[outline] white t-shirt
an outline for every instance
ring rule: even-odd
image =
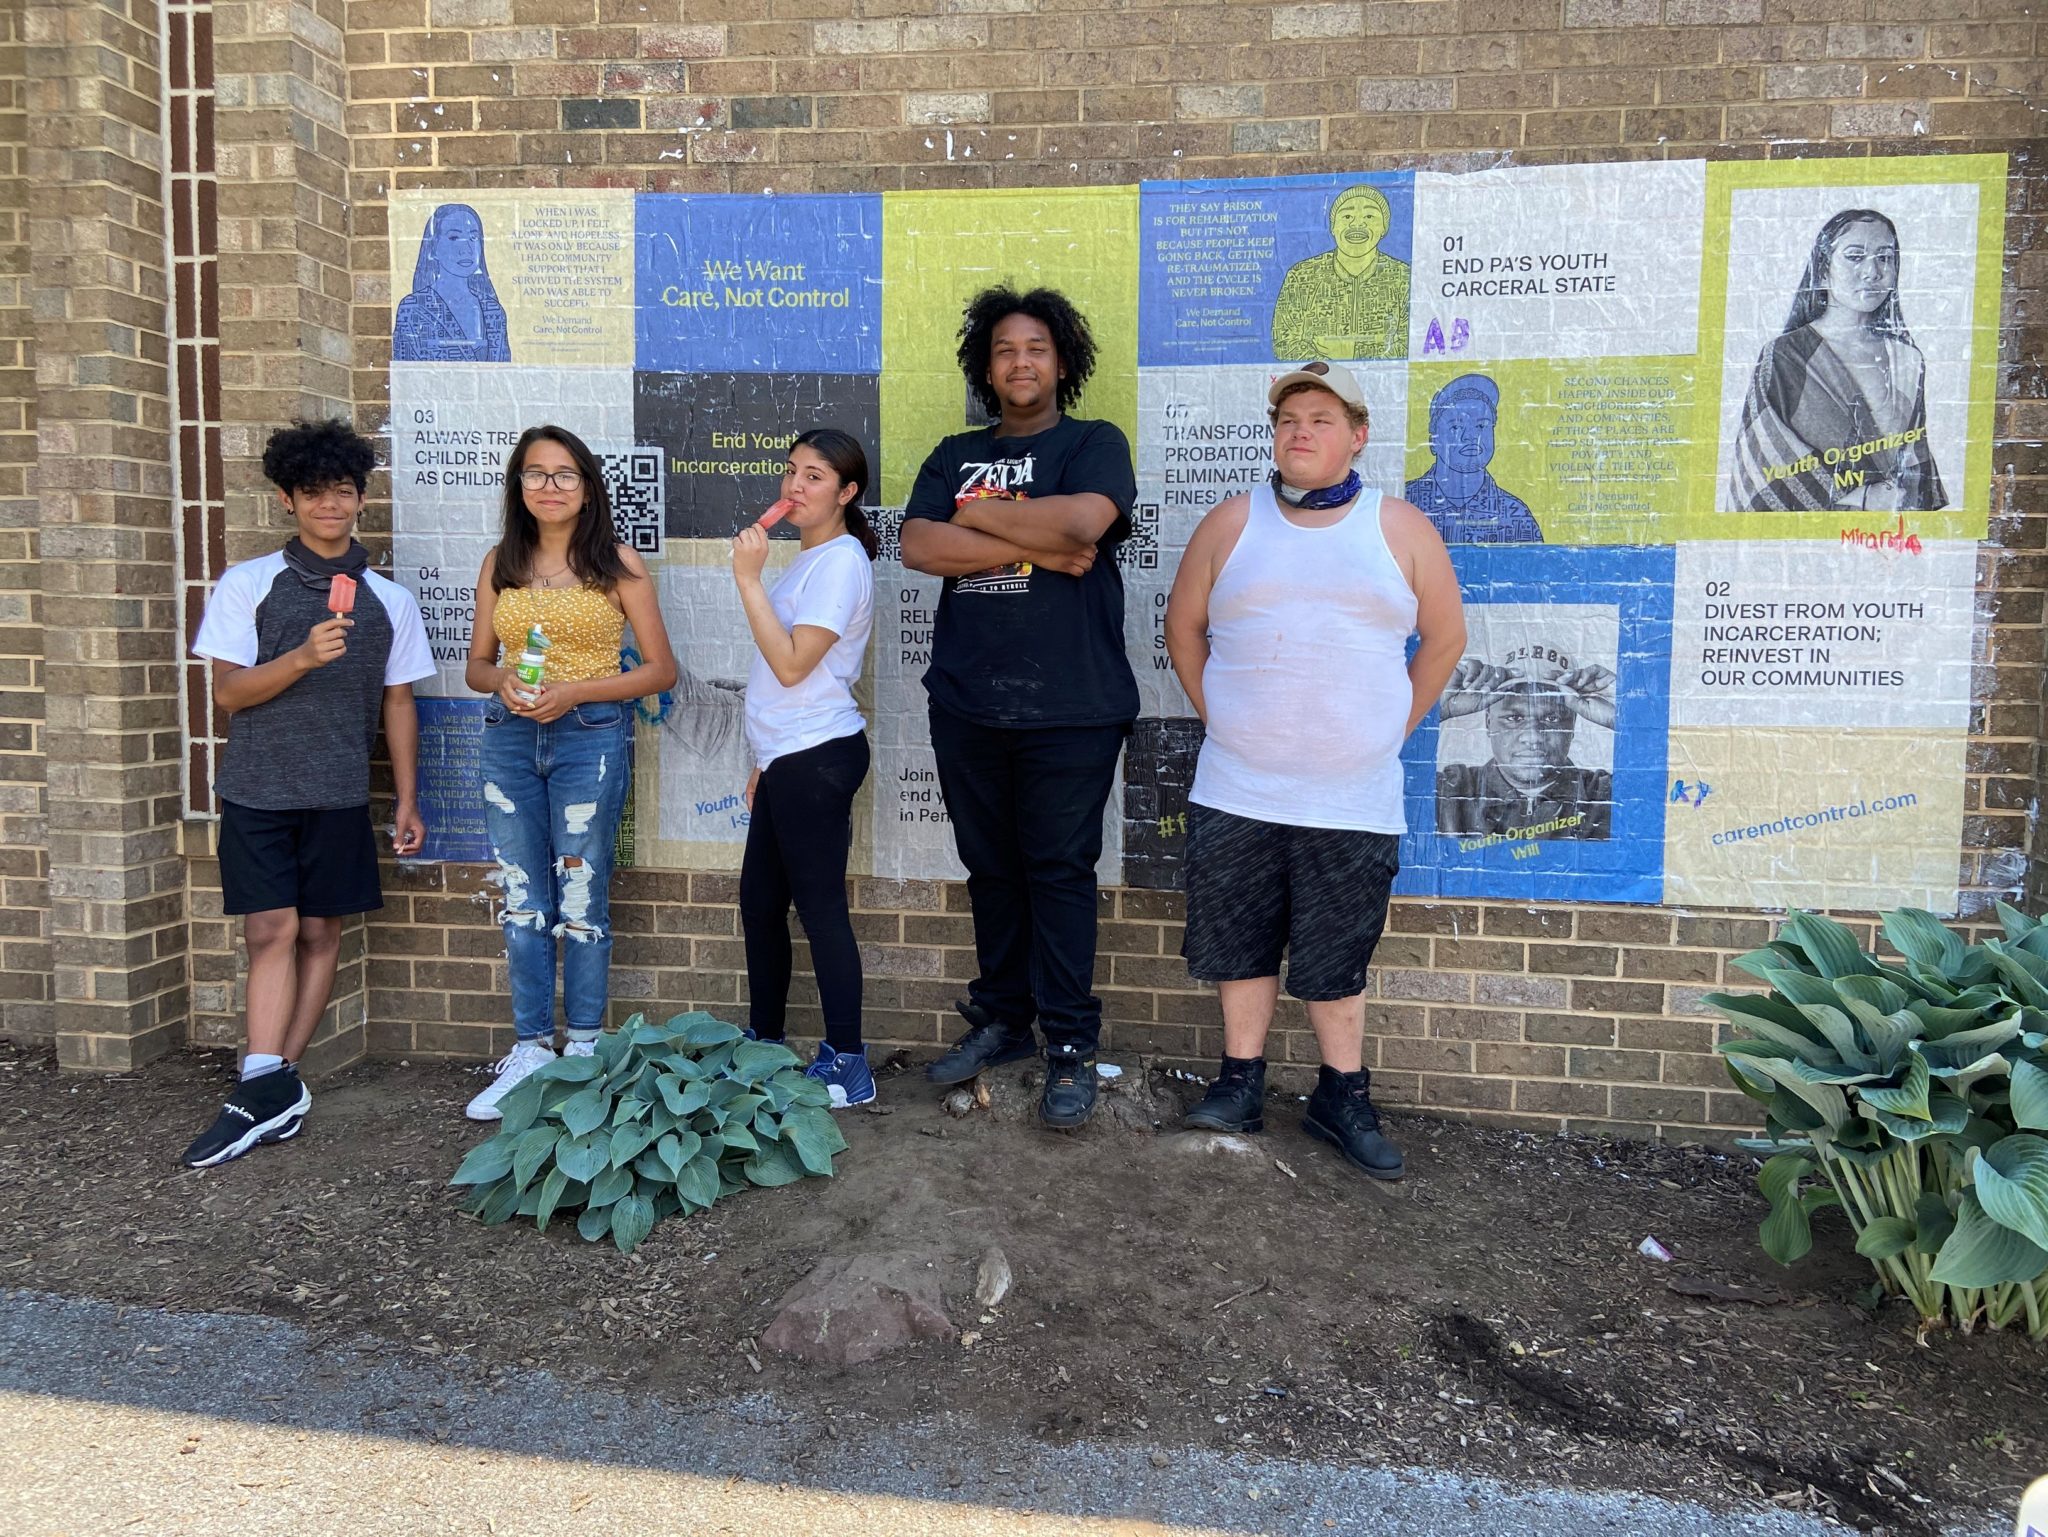
[[[829,630],[839,637],[812,672],[793,687],[783,687],[757,648],[745,695],[746,734],[756,766],[764,769],[780,757],[863,731],[866,723],[853,697],[873,623],[873,566],[858,539],[848,533],[801,552],[768,592],[772,608],[786,630],[808,625]]]

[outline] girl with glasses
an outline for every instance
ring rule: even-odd
[[[612,939],[607,905],[615,842],[631,778],[632,701],[671,688],[678,675],[651,577],[640,555],[616,540],[608,495],[596,460],[580,437],[559,427],[542,425],[524,432],[506,463],[502,539],[484,561],[476,586],[475,622],[466,673],[468,686],[486,696],[482,756],[486,821],[497,862],[498,919],[504,931],[516,1040],[489,1085],[466,1108],[471,1120],[500,1120],[499,1100],[533,1071],[554,1058],[557,939],[563,940],[562,987],[568,1055],[589,1055],[606,1021]],[[547,641],[540,684],[524,683],[513,671],[536,628]],[[631,623],[640,661],[628,671],[620,666],[625,627]]]
[[[871,766],[864,720],[853,694],[871,634],[877,537],[860,502],[870,483],[866,455],[851,435],[832,429],[813,429],[794,439],[781,487],[787,525],[799,532],[799,551],[770,587],[762,578],[770,541],[761,526],[751,526],[733,540],[733,576],[757,651],[744,695],[746,733],[755,768],[746,788],[750,815],[740,880],[739,902],[748,971],[751,1035],[782,1040],[793,962],[787,914],[793,902],[809,939],[826,1035],[807,1074],[826,1085],[834,1108],[867,1103],[877,1095],[862,1035],[863,976],[845,891],[853,801]]]

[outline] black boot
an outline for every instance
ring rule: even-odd
[[[927,1080],[940,1085],[951,1085],[971,1080],[986,1069],[1036,1055],[1035,1037],[1029,1025],[1013,1026],[998,1020],[976,1004],[962,1000],[954,1006],[971,1028],[939,1059],[926,1068]]]
[[[1089,1120],[1094,1110],[1098,1092],[1096,1064],[1093,1054],[1073,1047],[1056,1048],[1046,1052],[1047,1073],[1040,1106],[1040,1119],[1048,1128],[1077,1129]]]
[[[1326,1065],[1320,1068],[1316,1089],[1310,1099],[1303,1125],[1309,1136],[1334,1145],[1349,1163],[1375,1179],[1398,1180],[1404,1172],[1403,1154],[1381,1133],[1379,1118],[1369,1096],[1370,1072],[1362,1068],[1355,1073],[1341,1074]]]
[[[1202,1101],[1183,1118],[1186,1127],[1229,1133],[1255,1133],[1263,1130],[1263,1100],[1265,1089],[1266,1062],[1263,1057],[1241,1059],[1225,1056],[1218,1075]]]

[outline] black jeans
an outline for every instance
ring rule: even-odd
[[[761,1038],[783,1038],[793,959],[787,914],[793,899],[810,946],[822,1004],[827,1043],[836,1051],[859,1051],[861,1045],[863,971],[850,920],[845,887],[853,800],[869,769],[870,755],[865,733],[857,733],[775,759],[762,773],[755,794],[741,868],[739,902],[749,978],[750,1024]]]
[[[978,977],[968,988],[971,1001],[1020,1032],[1038,1019],[1048,1045],[1094,1052],[1100,1032],[1100,1000],[1092,993],[1097,925],[1096,864],[1101,854],[1104,811],[1128,728],[1121,725],[1022,729],[982,726],[933,705],[929,722],[939,781],[967,879],[976,938]]]

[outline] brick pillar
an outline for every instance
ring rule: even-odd
[[[216,176],[218,182],[222,449],[227,501],[226,558],[237,562],[275,549],[291,532],[261,471],[261,452],[270,431],[294,419],[353,416],[350,375],[352,359],[345,108],[344,7],[340,0],[216,0],[213,11]],[[364,1042],[366,939],[360,920],[347,925],[332,1004],[306,1058],[309,1072],[330,1071],[361,1056]],[[381,504],[366,517],[363,536],[378,564],[389,566],[389,517]]]
[[[78,1068],[128,1070],[167,1050],[187,1018],[183,865],[180,846],[174,542],[170,495],[158,43],[153,5],[36,0],[27,7],[30,273],[37,380],[37,493],[46,674],[50,935],[54,942],[55,1032],[62,1064]]]
[[[42,733],[40,580],[38,565],[38,513],[29,477],[35,454],[35,376],[29,288],[26,73],[22,7],[13,3],[0,10],[0,1034],[19,1039],[49,1039],[54,1027],[48,916],[47,831]]]

